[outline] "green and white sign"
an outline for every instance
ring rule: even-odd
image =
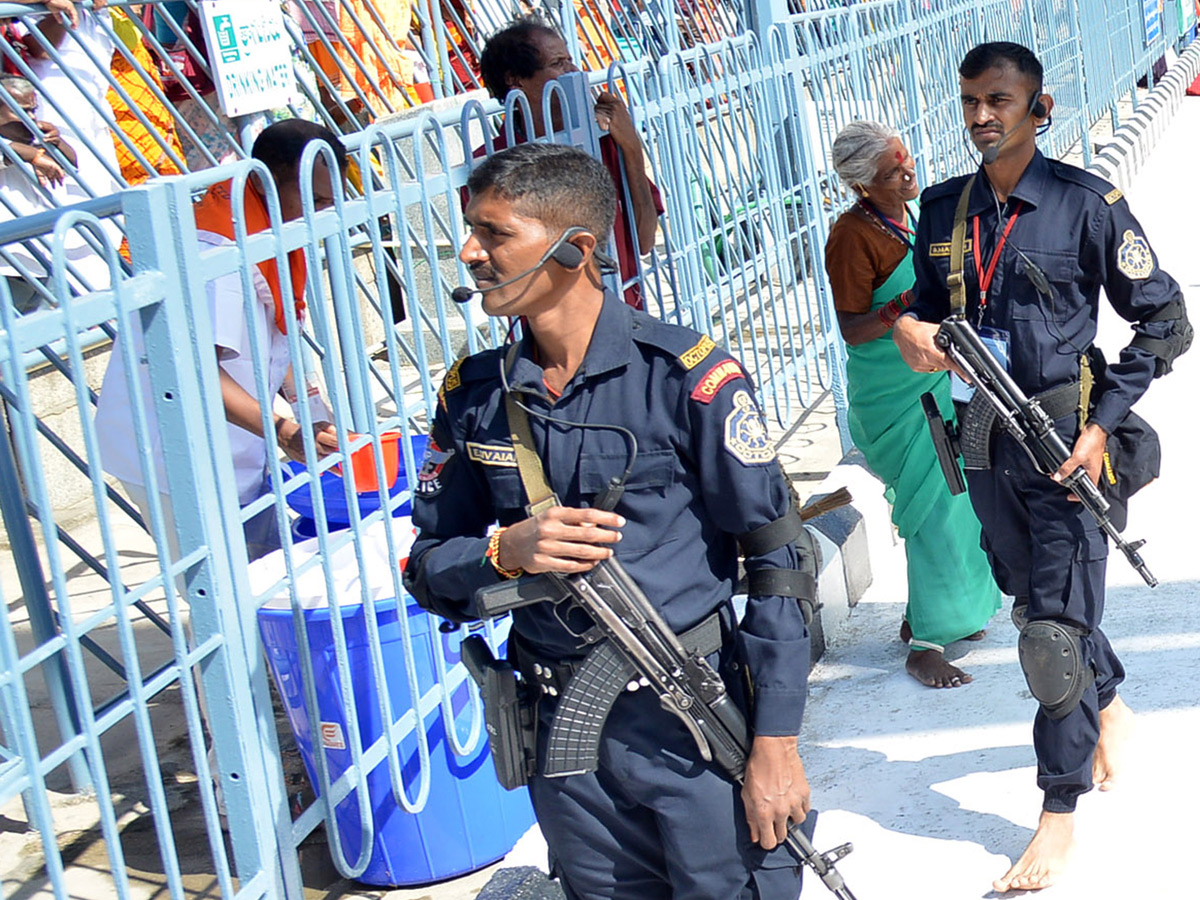
[[[1191,28],[1197,24],[1197,16],[1194,4],[1188,0],[1181,0],[1179,7],[1180,28],[1179,30],[1181,35],[1186,34]]]
[[[297,92],[292,66],[291,49],[279,5],[268,0],[202,0],[200,7],[210,63],[221,109],[228,116],[239,116],[285,106],[294,99]]]

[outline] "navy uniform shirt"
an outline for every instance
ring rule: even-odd
[[[1010,371],[1018,385],[1030,396],[1078,379],[1080,353],[1090,347],[1096,335],[1099,293],[1102,287],[1113,307],[1140,334],[1164,339],[1171,330],[1171,321],[1148,323],[1149,318],[1181,294],[1177,282],[1161,270],[1141,228],[1118,189],[1078,167],[1050,160],[1037,151],[998,216],[996,200],[982,168],[972,190],[968,210],[964,272],[968,321],[1002,330],[1010,333]],[[924,321],[938,322],[951,312],[947,280],[955,208],[968,177],[963,175],[925,190],[915,244],[916,299],[910,310]],[[1108,366],[1106,378],[1098,383],[1091,420],[1111,434],[1148,386],[1155,373],[1155,357],[1146,349],[1127,346]],[[979,216],[980,256],[985,272],[1004,228],[1020,202],[1021,207],[995,269],[985,308],[980,311],[979,276],[974,259],[974,217]],[[1043,272],[1051,287],[1049,298],[1036,289],[1031,263]]]
[[[625,426],[637,436],[637,455],[622,498],[614,511],[627,519],[614,553],[677,633],[692,627],[730,599],[739,569],[735,537],[782,517],[793,500],[743,368],[705,336],[634,311],[607,291],[591,343],[579,369],[552,405],[528,337],[507,376],[525,404],[556,419]],[[474,590],[502,580],[485,557],[489,526],[524,520],[526,500],[510,437],[499,370],[505,350],[491,349],[460,361],[448,373],[441,391],[427,456],[415,492],[412,517],[420,532],[405,572],[411,591],[428,608],[469,618]],[[757,734],[797,735],[802,718],[809,661],[809,638],[797,599],[764,595],[749,600],[739,631],[740,654],[753,677]],[[626,441],[616,432],[554,425],[530,415],[530,429],[548,481],[565,507],[586,507],[627,465]],[[577,659],[585,652],[546,603],[515,610],[514,626],[534,651],[548,659]],[[745,568],[800,567],[799,551],[790,545],[745,561]],[[567,624],[581,633],[588,625],[585,618]]]

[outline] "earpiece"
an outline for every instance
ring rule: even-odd
[[[550,256],[555,262],[567,269],[575,269],[583,262],[584,254],[575,244],[569,242],[565,234],[557,243]]]
[[[510,285],[526,277],[541,268],[551,260],[569,270],[577,269],[582,263],[584,258],[584,251],[570,242],[570,238],[579,234],[590,234],[587,229],[580,226],[572,226],[565,231],[547,250],[535,265],[511,278],[484,288],[456,287],[451,293],[451,299],[458,303],[465,303],[484,294]],[[617,271],[615,262],[597,250],[592,253],[599,264],[602,273]]]
[[[1030,108],[1032,116],[1036,118],[1043,118],[1047,116],[1047,111],[1040,94],[1035,96],[1034,100]]]

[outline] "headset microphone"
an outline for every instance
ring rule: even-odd
[[[998,158],[1001,149],[1011,136],[1032,116],[1043,118],[1047,112],[1039,92],[1032,99],[1025,115],[1012,129],[1006,130],[996,142],[982,151],[982,161],[984,165],[992,165]]]
[[[481,295],[510,285],[526,277],[541,268],[552,259],[565,268],[574,269],[582,263],[584,257],[583,252],[575,245],[569,242],[570,238],[578,234],[587,233],[587,229],[575,225],[565,231],[549,248],[535,265],[511,278],[499,283],[484,288],[461,286],[452,290],[451,298],[455,303],[463,304],[468,302],[477,295]],[[602,266],[608,261],[606,256],[596,253],[596,257]]]

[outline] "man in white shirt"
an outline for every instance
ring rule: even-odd
[[[295,389],[286,331],[288,320],[284,306],[286,289],[273,257],[250,267],[257,302],[250,305],[255,328],[246,315],[241,272],[224,275],[207,282],[205,296],[213,329],[239,501],[243,507],[266,492],[267,448],[254,371],[255,357],[265,361],[269,397],[282,393],[293,404],[310,399],[312,388]],[[137,358],[145,398],[150,396],[148,369],[139,332],[118,336],[98,401],[96,424],[104,470],[119,479],[148,520],[148,498],[129,409],[130,398],[121,357],[126,343]],[[342,177],[346,154],[337,138],[326,129],[311,122],[295,119],[279,122],[264,130],[255,143],[251,155],[269,167],[278,192],[282,219],[288,221],[302,216],[298,164],[306,144],[321,139],[333,148]],[[217,247],[234,242],[232,183],[228,181],[212,185],[195,211],[201,247]],[[270,508],[245,522],[247,549],[252,560],[280,546],[275,511]],[[248,234],[270,228],[266,203],[254,177],[247,181],[242,208]],[[277,445],[292,459],[304,461],[303,435],[296,420],[272,414]],[[291,295],[297,325],[303,322],[306,273],[303,249],[288,254]],[[318,210],[333,204],[332,174],[319,159],[313,171],[313,197]],[[315,424],[315,445],[322,457],[336,449],[336,438],[327,408],[319,406],[326,413]],[[146,408],[153,456],[157,463],[159,491],[165,491],[166,477],[160,438],[152,408]],[[179,555],[168,496],[163,496],[173,554]]]

